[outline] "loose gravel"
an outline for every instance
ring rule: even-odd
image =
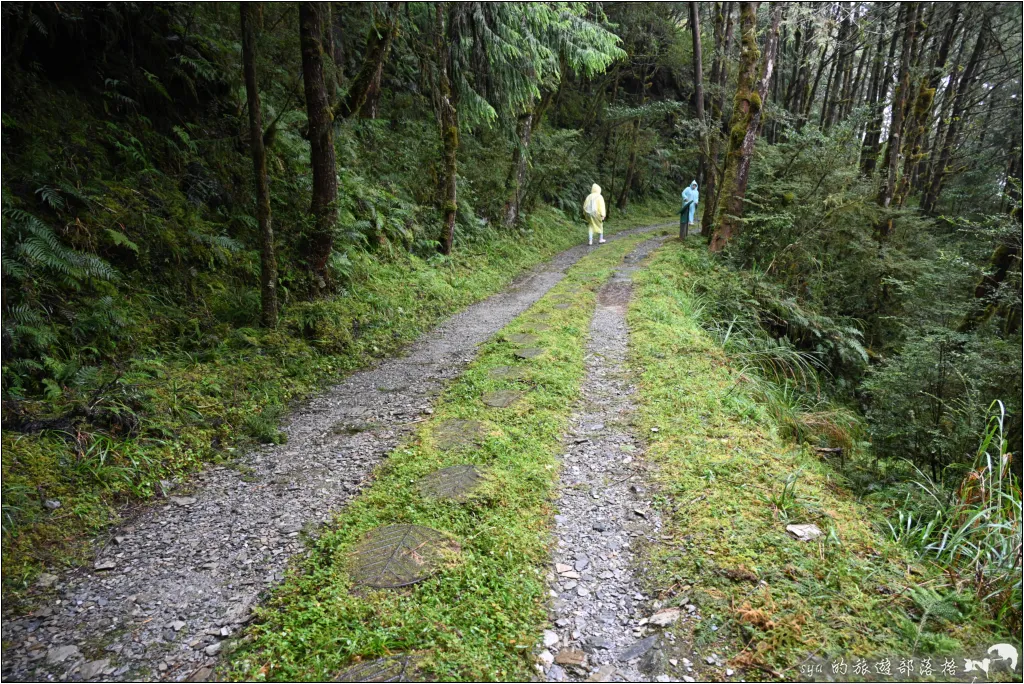
[[[565,442],[555,528],[557,544],[548,580],[551,592],[551,625],[541,641],[538,665],[548,681],[669,681],[666,670],[671,637],[660,628],[677,621],[686,610],[663,608],[644,593],[640,579],[644,571],[637,545],[657,542],[662,524],[652,506],[641,442],[633,435],[630,423],[634,407],[631,397],[635,390],[625,369],[628,335],[625,316],[631,291],[630,276],[639,261],[661,244],[661,239],[642,242],[599,292],[596,312],[591,324],[582,397]]]
[[[230,465],[210,467],[96,542],[94,566],[60,575],[43,574],[35,589],[38,607],[30,615],[3,613],[3,679],[13,681],[145,680],[202,681],[210,678],[215,664],[265,593],[281,580],[290,560],[305,549],[304,536],[312,534],[366,484],[370,472],[429,409],[430,399],[474,357],[476,348],[537,300],[564,277],[566,269],[592,249],[582,245],[566,251],[516,281],[508,289],[457,314],[409,348],[407,354],[352,375],[293,414],[286,428],[287,444],[255,450]],[[597,327],[596,348],[604,353],[624,340],[624,332]],[[614,533],[600,543],[614,561],[624,549],[625,535]],[[620,444],[612,434],[606,441],[595,434],[594,450],[614,451]],[[600,326],[621,324],[621,310],[616,316],[602,313]],[[627,572],[620,562],[608,569]],[[600,387],[613,381],[595,378]],[[643,227],[619,235],[651,230]]]

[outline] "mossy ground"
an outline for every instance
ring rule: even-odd
[[[701,244],[682,245],[674,240],[655,253],[649,268],[634,276],[635,289],[628,317],[631,330],[631,364],[639,377],[637,422],[640,433],[650,437],[647,456],[656,466],[656,479],[668,540],[645,549],[655,568],[649,576],[653,591],[670,604],[686,596],[699,606],[703,618],[694,629],[680,628],[680,635],[700,652],[728,654],[732,667],[746,668],[757,678],[799,679],[798,665],[811,656],[869,657],[873,655],[952,654],[998,642],[996,635],[1010,631],[987,621],[983,607],[971,594],[950,586],[938,569],[914,563],[906,552],[882,535],[880,515],[850,494],[841,477],[809,448],[784,441],[765,408],[746,394],[740,371],[700,325],[702,312],[690,289],[702,276]],[[816,523],[826,534],[813,542],[800,542],[785,532],[787,524]],[[938,597],[946,607],[942,616],[926,607]]]
[[[2,435],[4,595],[11,598],[28,586],[41,567],[79,563],[85,559],[85,539],[119,520],[121,506],[162,493],[160,481],[182,479],[206,462],[230,458],[253,441],[280,440],[277,424],[289,406],[376,358],[392,353],[433,326],[438,320],[496,292],[529,267],[585,239],[585,227],[554,211],[542,209],[530,222],[544,229],[526,232],[511,231],[460,248],[450,259],[425,260],[406,254],[386,261],[366,254],[356,258],[347,292],[330,300],[284,309],[280,327],[269,331],[223,325],[217,342],[190,353],[186,336],[164,339],[161,353],[143,353],[120,361],[121,375],[115,392],[126,399],[119,409],[138,421],[135,435],[128,438],[94,425],[71,433],[57,430],[25,435],[6,429]],[[673,219],[665,207],[639,207],[609,223],[609,232]],[[60,501],[60,508],[50,511],[44,501]]]
[[[412,652],[420,657],[425,676],[440,681],[526,680],[532,676],[532,652],[545,618],[546,585],[544,567],[548,560],[550,499],[557,476],[556,454],[584,373],[583,356],[597,288],[635,244],[650,237],[641,235],[613,242],[582,259],[554,289],[482,347],[478,358],[439,398],[432,416],[409,442],[396,449],[375,473],[373,485],[342,511],[313,546],[309,559],[291,575],[259,612],[258,619],[223,674],[239,679],[320,680],[335,678],[341,670],[356,663],[391,654]],[[399,523],[425,525],[449,535],[461,548],[435,577],[405,589],[354,590],[347,568],[352,547],[372,528]],[[488,482],[464,504],[421,498],[415,482],[436,469],[467,463],[487,466]],[[434,433],[452,419],[482,420],[489,435],[474,449],[438,449]],[[508,335],[536,331],[532,324],[538,314],[547,314],[536,344],[544,353],[526,361],[513,356],[518,346],[505,340]],[[480,401],[483,393],[505,389],[521,390],[524,397],[506,409],[489,409]],[[522,380],[491,378],[489,370],[506,364],[526,369]]]

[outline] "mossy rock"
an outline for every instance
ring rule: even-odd
[[[420,480],[417,486],[419,493],[426,498],[439,499],[447,499],[457,501],[463,501],[484,482],[485,471],[473,465],[459,465],[437,470],[427,475]]]
[[[524,378],[524,369],[520,367],[510,366],[499,366],[489,369],[488,376],[495,379],[518,380]]]
[[[483,404],[493,408],[505,408],[512,405],[517,401],[522,398],[523,394],[522,392],[511,390],[499,390],[485,393],[482,397]]]
[[[505,336],[506,339],[511,342],[516,344],[529,345],[536,344],[540,339],[535,335],[523,333],[517,333],[515,334],[510,334]]]
[[[440,569],[445,553],[459,550],[459,545],[442,533],[431,528],[417,525],[399,524],[371,529],[349,555],[349,573],[355,584],[377,588],[399,588],[420,582],[436,573]]]
[[[341,682],[408,682],[417,680],[417,658],[408,654],[390,656],[376,659],[351,666],[341,673],[336,681]]]
[[[433,433],[435,445],[441,449],[448,450],[476,445],[482,442],[488,435],[487,427],[482,421],[454,419],[438,424]]]

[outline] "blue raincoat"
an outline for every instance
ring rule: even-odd
[[[688,223],[694,223],[696,207],[699,201],[699,194],[696,181],[694,180],[682,193],[682,201],[684,208],[689,203],[689,207]]]

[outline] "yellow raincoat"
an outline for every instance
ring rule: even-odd
[[[583,210],[588,222],[589,235],[590,243],[592,244],[595,231],[599,236],[599,241],[603,242],[603,222],[606,217],[606,208],[604,200],[601,194],[601,189],[599,185],[594,184],[590,195],[588,195],[583,205]]]

